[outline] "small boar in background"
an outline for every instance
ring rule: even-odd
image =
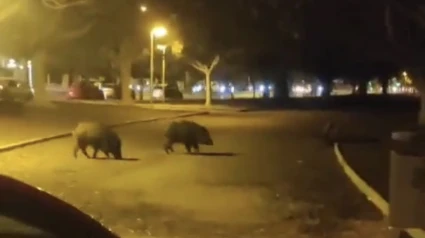
[[[207,128],[192,121],[183,120],[181,121],[176,121],[171,123],[166,131],[165,136],[167,140],[164,146],[165,151],[168,155],[169,151],[174,152],[173,147],[173,143],[180,143],[184,144],[187,152],[190,153],[192,152],[192,148],[194,148],[196,152],[199,152],[199,145],[210,145],[210,146],[214,144],[209,132]]]
[[[75,140],[75,144],[73,153],[75,158],[77,158],[77,154],[80,149],[87,158],[90,158],[86,151],[87,147],[91,146],[94,150],[92,158],[96,158],[97,154],[99,150],[103,152],[110,159],[109,153],[113,155],[115,159],[122,159],[121,146],[121,140],[117,133],[107,126],[100,123],[94,122],[80,122],[77,126],[72,133]]]

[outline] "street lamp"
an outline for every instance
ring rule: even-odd
[[[162,53],[162,78],[161,82],[163,95],[163,100],[165,103],[165,76],[166,66],[165,55],[167,47],[167,45],[157,45],[157,49],[159,49]]]
[[[154,44],[155,38],[159,38],[164,37],[168,33],[166,28],[162,27],[156,27],[152,29],[150,33],[151,42],[150,51],[150,101],[152,104],[153,100],[153,92],[154,74],[154,48],[155,50]]]
[[[141,5],[140,8],[141,12],[146,12],[147,11],[147,7],[145,5]]]

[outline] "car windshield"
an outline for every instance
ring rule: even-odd
[[[0,215],[11,216],[7,207],[25,208],[29,203],[33,209],[22,209],[18,215],[34,214],[20,219],[54,231],[61,220],[67,232],[77,231],[74,216],[85,214],[84,224],[110,230],[125,238],[376,238],[419,235],[425,238],[425,33],[425,0],[190,0],[0,0],[0,141],[0,177],[8,176],[45,191],[74,208],[60,214],[52,202],[45,202],[35,209],[23,194],[11,196],[12,185],[0,193]],[[30,90],[14,86],[16,82],[29,82]],[[47,211],[51,212],[53,222],[42,220]]]
[[[55,236],[47,232],[21,222],[4,216],[0,216],[0,237],[15,238],[27,238],[31,237],[36,238],[55,238]]]

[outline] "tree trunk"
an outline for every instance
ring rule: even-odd
[[[251,78],[251,82],[252,90],[253,96],[252,94],[254,100],[256,97],[256,80],[255,78]]]
[[[356,93],[356,94],[361,95],[367,95],[367,85],[368,81],[366,81],[360,80],[362,81],[357,81],[358,89]]]
[[[51,105],[50,98],[46,89],[47,72],[46,67],[46,60],[47,56],[46,53],[41,51],[42,52],[37,52],[32,59],[33,81],[34,96],[33,103],[37,105],[38,106],[49,106]]]
[[[205,106],[211,106],[212,98],[211,81],[211,72],[206,72],[205,75],[206,76],[205,89],[206,94],[205,95]]]
[[[289,98],[289,87],[288,82],[286,78],[282,78],[277,81],[276,80],[275,89],[275,97],[277,97],[283,99]]]
[[[133,102],[133,100],[131,96],[131,90],[129,90],[129,86],[131,82],[131,65],[132,67],[131,61],[124,61],[120,62],[120,77],[121,89],[121,93],[122,97],[121,98],[121,102],[124,104],[129,104]]]
[[[425,94],[423,93],[421,93],[425,91],[420,92],[420,109],[418,113],[418,125],[421,126],[425,126]]]
[[[29,70],[27,66],[28,64],[27,65],[27,60],[23,59],[20,60],[20,65],[23,65],[24,67],[22,71],[23,79],[28,85],[31,85],[29,74]]]
[[[387,77],[385,77],[381,79],[382,93],[383,95],[387,95],[388,94],[388,90],[389,80]]]
[[[324,97],[328,97],[330,96],[333,89],[333,83],[331,78],[327,78],[325,79],[321,82],[323,86],[323,90],[322,95]]]
[[[191,80],[190,73],[187,71],[185,71],[185,80],[184,91],[187,92],[191,92],[191,89],[190,91],[192,84],[191,85]]]
[[[67,86],[71,86],[73,84],[76,77],[75,78],[75,73],[74,69],[70,69],[68,73],[69,73],[69,83],[68,81],[69,85]]]
[[[425,69],[424,71],[422,67],[413,67],[408,69],[409,75],[410,73],[415,80],[413,83],[416,88],[419,92],[420,96],[420,109],[418,113],[418,125],[421,127],[425,127],[425,77]]]

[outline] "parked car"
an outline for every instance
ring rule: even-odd
[[[162,99],[163,97],[163,95],[165,95],[165,99],[172,100],[179,100],[183,99],[183,93],[179,90],[177,86],[171,85],[167,85],[163,91],[162,87],[158,86],[154,87],[152,94],[153,98],[156,99]]]
[[[80,80],[82,81],[77,81],[72,84],[69,90],[68,94],[68,98],[71,99],[76,99],[95,100],[104,100],[105,98],[103,91],[94,85],[94,84],[87,80]]]
[[[105,98],[105,99],[116,98],[116,84],[110,83],[106,83],[102,85],[101,90],[103,91]]]
[[[30,86],[26,83],[12,78],[0,78],[0,101],[18,102],[22,103],[30,101],[33,99],[33,91]]]
[[[103,83],[101,90],[102,90],[104,94],[106,99],[121,99],[122,94],[121,85],[112,83],[105,83],[104,85]],[[141,92],[141,90],[137,89],[138,88],[134,89],[130,88],[129,91],[130,89],[132,99],[135,99],[136,90],[139,92]]]

